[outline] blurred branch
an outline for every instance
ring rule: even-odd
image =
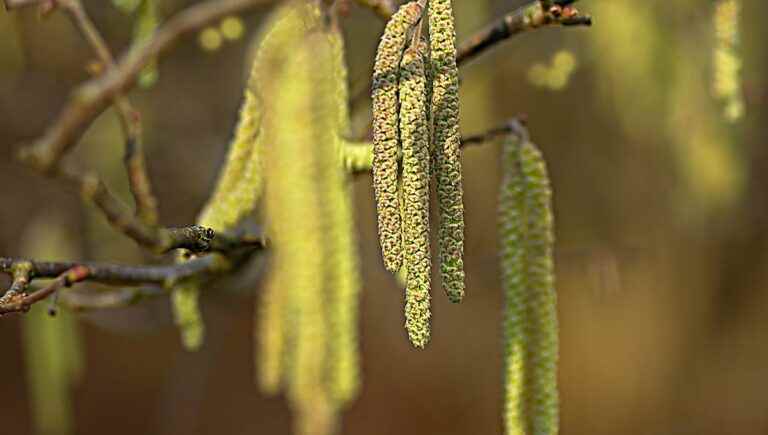
[[[25,7],[41,5],[50,1],[51,0],[3,0],[4,5],[7,10],[12,10],[21,8]]]
[[[140,114],[131,104],[127,97],[117,94],[114,100],[124,133],[126,142],[124,161],[128,175],[129,184],[136,206],[136,213],[140,220],[149,225],[156,225],[158,221],[157,201],[152,192],[150,179],[147,173],[145,156],[143,151],[142,138],[141,118]],[[107,71],[115,69],[115,61],[104,39],[85,10],[80,0],[57,0],[57,6],[68,13],[75,26],[80,32],[86,42],[90,45],[100,62]]]
[[[359,4],[370,9],[385,21],[388,20],[395,13],[397,8],[392,0],[356,0]]]
[[[111,309],[121,308],[134,305],[147,299],[164,296],[168,293],[160,286],[144,286],[140,287],[122,288],[107,291],[73,291],[62,293],[60,302],[70,310],[79,312],[84,311]]]
[[[101,76],[90,81],[76,89],[60,115],[48,129],[46,133],[33,144],[22,149],[19,157],[32,167],[44,173],[51,173],[65,154],[75,145],[89,125],[108,107],[116,96],[126,92],[135,85],[138,75],[147,64],[171,47],[180,37],[227,15],[236,14],[248,9],[270,2],[272,0],[209,0],[185,9],[171,18],[147,41],[130,49],[117,65]]]
[[[564,26],[590,26],[592,22],[591,16],[582,14],[575,8],[571,4],[577,0],[545,1],[537,0],[506,15],[471,37],[465,42],[459,46],[457,54],[457,64],[462,65],[500,42],[518,34],[543,27]]]

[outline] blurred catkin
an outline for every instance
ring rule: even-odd
[[[348,105],[349,96],[347,67],[344,57],[345,50],[343,36],[337,25],[333,25],[325,32],[330,42],[327,68],[321,68],[320,73],[332,72],[333,80],[320,80],[320,84],[316,103],[318,111],[327,114],[337,113],[336,125],[321,131],[320,141],[333,143],[332,149],[334,157],[319,179],[322,186],[328,224],[326,248],[329,261],[327,289],[330,336],[329,346],[328,377],[329,393],[335,407],[341,408],[356,397],[360,386],[358,335],[358,317],[361,282],[354,212],[352,187],[345,160],[348,144],[343,138],[349,133],[350,123]]]
[[[404,256],[407,269],[406,282],[405,326],[410,339],[414,346],[422,348],[430,341],[430,309],[431,265],[429,219],[429,133],[426,96],[426,79],[423,54],[417,47],[411,47],[405,53],[401,61],[399,94],[400,104],[399,122],[403,154],[403,170],[402,185],[404,220],[403,224]]]
[[[741,74],[743,60],[740,53],[740,18],[742,5],[740,0],[718,0],[715,5],[714,18],[715,40],[713,55],[714,74],[713,87],[714,96],[725,103],[724,114],[728,121],[735,122],[743,117],[745,110],[745,104],[742,91]]]
[[[84,366],[79,329],[77,319],[64,309],[60,310],[55,318],[48,316],[46,304],[42,303],[33,306],[29,314],[24,317],[22,326],[27,379],[35,433],[42,435],[64,435],[75,433],[74,429],[72,398],[72,387],[77,383],[83,372]],[[60,220],[49,217],[35,219],[24,231],[21,244],[24,255],[29,258],[45,258],[53,260],[67,260],[77,256],[68,234]]]
[[[373,180],[377,209],[379,238],[385,267],[394,274],[400,269],[402,262],[402,227],[399,211],[397,190],[399,142],[398,115],[398,69],[406,45],[408,32],[421,17],[422,7],[416,2],[410,2],[402,7],[395,13],[387,24],[377,50],[374,68],[372,96],[373,100],[373,139],[374,143]]]
[[[449,299],[453,302],[460,302],[465,294],[464,249],[464,214],[459,122],[459,90],[458,69],[456,63],[456,39],[451,0],[432,0],[429,5],[429,30],[431,45],[431,76],[433,81],[431,105],[437,186],[437,194],[440,211],[439,241],[440,251],[442,284]]]
[[[264,109],[261,133],[270,146],[264,150],[266,183],[265,204],[268,231],[273,248],[272,262],[259,315],[258,342],[259,377],[262,388],[272,394],[284,389],[296,416],[295,434],[322,435],[335,432],[339,410],[355,397],[359,388],[358,307],[360,280],[350,181],[345,162],[345,150],[349,145],[344,139],[349,127],[347,75],[342,34],[333,22],[303,31],[282,58],[272,58],[264,77],[262,98],[273,103]]]
[[[264,181],[263,156],[264,152],[264,138],[261,132],[262,127],[264,83],[285,60],[291,49],[301,42],[308,29],[317,26],[319,22],[319,10],[307,2],[289,1],[275,11],[268,21],[261,37],[261,42],[253,62],[240,113],[240,118],[225,162],[213,193],[198,217],[198,224],[222,232],[233,230],[239,223],[253,211],[262,193]],[[192,350],[200,347],[203,341],[204,327],[199,309],[199,283],[188,282],[174,290],[172,299],[176,321],[181,330],[185,348]],[[269,291],[264,298],[269,298]]]
[[[316,9],[296,1],[291,1],[276,10],[268,20],[260,40],[259,48],[254,58],[240,113],[240,118],[224,166],[221,171],[214,192],[198,218],[198,224],[220,231],[230,230],[253,211],[263,189],[263,152],[264,142],[260,135],[263,101],[262,88],[275,67],[288,55],[289,49],[301,41],[308,28],[318,25],[319,15]]]
[[[175,286],[171,294],[174,321],[181,334],[182,343],[185,349],[191,351],[199,350],[203,343],[205,332],[205,328],[199,304],[200,284],[197,280],[189,280]]]
[[[500,256],[503,283],[505,290],[505,317],[504,321],[505,343],[505,381],[506,385],[504,418],[506,433],[510,435],[553,434],[558,432],[558,410],[557,373],[558,345],[556,305],[552,251],[554,242],[550,187],[545,164],[540,151],[525,138],[511,136],[505,141],[502,160],[504,178],[501,186],[499,216]]]

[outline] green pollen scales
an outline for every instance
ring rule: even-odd
[[[429,128],[427,122],[426,79],[423,55],[415,46],[405,52],[401,64],[399,96],[400,100],[400,134],[403,155],[402,160],[403,167],[402,186],[403,208],[404,253],[406,273],[406,303],[405,307],[406,327],[411,341],[416,347],[424,348],[430,338],[430,303],[431,271],[429,208]]]
[[[398,106],[398,72],[401,59],[406,46],[408,33],[420,18],[423,8],[416,2],[410,2],[399,9],[388,22],[377,51],[374,68],[373,85],[373,140],[374,144],[373,181],[377,207],[379,237],[385,266],[391,272],[396,273],[402,265],[402,226],[399,212],[397,187],[399,147]]]
[[[525,138],[509,137],[504,144],[502,161],[504,178],[502,182],[499,205],[499,235],[501,246],[500,258],[503,284],[505,291],[505,317],[504,321],[505,343],[505,382],[506,386],[504,416],[506,435],[523,435],[534,434],[553,435],[558,432],[558,407],[557,374],[558,346],[554,268],[552,253],[554,240],[551,204],[551,192],[545,164],[540,151]]]
[[[453,302],[460,302],[465,295],[464,248],[464,214],[459,122],[459,90],[458,69],[456,63],[455,29],[452,8],[450,0],[431,0],[429,10],[429,29],[431,41],[431,73],[433,82],[432,95],[432,120],[434,135],[435,171],[437,182],[437,194],[440,211],[439,235],[442,285],[449,299]]]
[[[386,270],[405,276],[406,296],[406,328],[414,345],[424,347],[429,340],[431,254],[429,250],[429,181],[434,173],[440,214],[439,232],[440,266],[443,286],[449,301],[459,303],[465,295],[464,248],[464,215],[459,122],[459,88],[454,26],[451,2],[446,0],[431,0],[428,8],[429,39],[421,39],[425,2],[411,2],[402,7],[388,22],[377,51],[373,80],[373,122],[374,144],[373,172],[380,244]],[[414,192],[411,183],[418,183],[418,194]],[[407,48],[410,36],[412,46]]]

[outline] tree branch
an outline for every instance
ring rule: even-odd
[[[582,14],[571,5],[577,0],[563,0],[559,1],[536,1],[511,12],[469,38],[468,40],[459,46],[457,54],[457,64],[461,65],[476,57],[498,43],[518,34],[543,27],[564,26],[590,26],[592,22],[591,16]]]
[[[84,132],[94,119],[106,109],[117,95],[125,93],[135,85],[138,75],[146,65],[172,46],[182,36],[227,15],[237,13],[269,2],[271,0],[209,0],[183,10],[166,22],[153,36],[144,43],[131,48],[118,64],[103,75],[90,81],[76,89],[60,115],[44,135],[31,145],[21,149],[20,158],[32,167],[44,173],[51,173],[61,159],[79,140]]]
[[[125,149],[124,162],[128,175],[129,184],[136,206],[136,214],[146,225],[156,225],[158,221],[157,201],[152,192],[150,179],[147,173],[145,156],[143,152],[141,118],[140,114],[131,104],[128,98],[118,93],[114,100],[125,138]],[[101,63],[108,71],[115,68],[115,61],[104,39],[85,10],[80,0],[57,0],[57,5],[67,13],[85,41],[89,44]]]
[[[395,13],[397,9],[395,5],[392,0],[356,0],[359,4],[370,9],[380,17],[386,21]]]
[[[28,311],[32,305],[43,300],[62,289],[79,282],[89,281],[110,285],[152,285],[170,288],[179,281],[194,277],[207,277],[229,273],[254,254],[263,251],[265,244],[263,238],[259,244],[253,239],[248,239],[239,245],[232,240],[228,240],[229,246],[238,246],[238,249],[223,253],[217,252],[193,258],[188,261],[171,265],[153,266],[134,266],[89,262],[50,262],[0,257],[0,272],[14,276],[14,283],[8,293],[0,299],[0,315]],[[65,303],[83,308],[109,307],[120,306],[150,293],[147,289],[123,289],[110,295],[95,293],[88,295],[82,294],[64,297]],[[27,295],[24,290],[33,279],[56,278],[48,286]],[[178,230],[178,234],[187,233],[179,239],[190,240],[193,236],[189,229]],[[24,270],[24,283],[20,283],[20,270]]]

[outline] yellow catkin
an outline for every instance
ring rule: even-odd
[[[263,110],[263,86],[289,55],[291,48],[300,43],[309,29],[319,24],[319,9],[314,5],[300,1],[289,1],[277,9],[268,20],[260,40],[259,48],[254,58],[240,113],[240,119],[225,162],[213,193],[198,217],[198,224],[222,232],[230,231],[253,211],[262,193],[264,176],[263,159],[265,139],[261,134]],[[199,283],[188,282],[173,291],[174,314],[182,333],[183,342],[189,350],[198,349],[204,339],[204,327],[199,310]],[[274,304],[263,304],[270,307]]]
[[[419,348],[425,347],[430,338],[430,310],[431,264],[429,222],[429,133],[427,114],[426,91],[426,78],[422,53],[415,47],[407,50],[402,58],[399,89],[400,109],[399,118],[403,157],[403,171],[402,184],[404,219],[403,225],[404,257],[407,270],[406,281],[405,326],[412,344]]]
[[[349,173],[370,171],[373,163],[373,145],[369,142],[353,142],[343,141],[340,145],[340,153],[345,170]]]
[[[429,10],[429,29],[431,41],[431,72],[433,83],[432,104],[431,102],[435,153],[438,202],[440,209],[439,245],[440,249],[442,286],[451,302],[460,302],[465,294],[464,249],[464,214],[459,122],[459,84],[456,60],[455,32],[451,0],[431,0]]]
[[[360,384],[358,333],[358,316],[361,281],[359,269],[357,241],[354,221],[353,192],[350,178],[345,165],[345,148],[348,144],[342,139],[349,131],[348,88],[343,36],[337,26],[332,26],[327,32],[330,42],[328,67],[332,72],[333,81],[324,80],[319,76],[316,103],[318,111],[327,114],[337,113],[336,125],[323,130],[317,139],[322,142],[333,141],[336,159],[332,160],[319,180],[323,187],[323,203],[327,209],[325,213],[328,220],[327,240],[325,244],[329,261],[327,289],[330,339],[329,343],[328,378],[329,395],[337,408],[343,407],[357,396]],[[322,68],[317,73],[324,74]],[[322,49],[317,55],[322,55]]]
[[[171,300],[173,309],[174,321],[180,332],[183,346],[186,350],[193,351],[199,350],[204,341],[205,331],[205,327],[199,305],[200,284],[197,280],[192,280],[181,283],[175,286],[171,294]]]
[[[260,197],[263,187],[263,139],[259,137],[263,103],[261,87],[270,77],[272,68],[281,63],[292,47],[302,40],[304,34],[319,23],[319,10],[303,2],[290,1],[275,11],[268,21],[261,37],[259,47],[254,58],[240,113],[240,118],[225,164],[222,169],[213,194],[198,218],[198,224],[220,231],[232,230],[245,216],[251,213]]]
[[[75,433],[72,390],[84,373],[83,351],[78,320],[72,313],[65,309],[60,309],[56,317],[52,318],[47,313],[47,303],[38,303],[33,306],[28,314],[23,317],[21,327],[24,347],[25,377],[27,381],[33,428],[37,434],[54,434],[63,435]],[[20,242],[21,254],[28,258],[44,258],[52,260],[64,260],[79,256],[74,241],[62,220],[50,215],[33,219],[23,231]],[[43,281],[34,281],[41,285]]]
[[[331,224],[327,200],[329,190],[341,188],[341,184],[330,179],[335,171],[340,173],[336,128],[339,120],[332,88],[331,49],[326,35],[315,34],[295,49],[280,73],[273,78],[271,89],[265,95],[274,103],[265,116],[265,133],[273,145],[268,151],[266,203],[269,229],[274,246],[273,263],[267,287],[286,292],[286,314],[283,320],[291,324],[285,342],[289,347],[284,351],[288,364],[285,374],[288,397],[297,416],[295,434],[322,435],[331,432],[335,426],[335,407],[326,386],[330,341],[327,283],[332,276],[328,269],[334,265],[329,256],[328,234]]]
[[[726,119],[731,122],[735,122],[743,117],[745,110],[745,105],[741,81],[742,59],[739,48],[740,38],[740,17],[742,5],[740,0],[717,0],[715,7],[714,17],[715,39],[713,58],[714,72],[713,89],[715,97],[723,101],[725,105],[724,112]]]
[[[281,225],[280,213],[292,213],[283,207],[292,201],[304,202],[298,198],[306,193],[306,185],[302,184],[303,189],[290,190],[284,169],[294,176],[299,176],[300,172],[295,166],[279,162],[287,156],[283,152],[286,146],[297,145],[293,142],[286,144],[280,142],[280,116],[276,113],[265,117],[265,122],[260,141],[273,145],[263,153],[270,153],[271,164],[263,168],[271,182],[271,187],[267,186],[265,200],[270,218],[270,238],[276,247],[273,259],[275,267],[269,277],[256,311],[257,315],[254,335],[257,339],[255,360],[259,369],[258,376],[262,390],[267,393],[277,393],[286,377],[286,363],[288,359],[286,344],[292,329],[286,319],[291,315],[288,294],[290,282],[285,282],[287,270],[281,270],[290,259],[290,254],[301,242],[299,234],[292,238],[287,227]],[[308,30],[316,24],[317,11],[293,1],[278,9],[270,19],[255,59],[250,88],[257,92],[259,101],[268,101],[272,98],[281,103],[263,107],[276,110],[285,108],[289,98],[295,99],[297,94],[293,91],[279,96],[277,80],[281,80],[285,63],[304,39]],[[285,204],[280,204],[281,189],[286,189]],[[305,163],[302,159],[297,159],[296,164]],[[286,243],[281,243],[283,238],[289,239]],[[311,237],[307,242],[316,243]]]
[[[373,135],[374,143],[373,180],[377,209],[379,238],[385,267],[394,274],[400,269],[402,262],[402,232],[397,192],[399,137],[398,128],[398,70],[407,39],[408,32],[421,17],[422,7],[416,2],[410,2],[399,9],[388,22],[378,47],[374,67],[372,98],[373,98]]]
[[[504,177],[501,188],[499,214],[502,280],[505,290],[505,317],[504,321],[505,343],[505,406],[504,411],[505,433],[509,435],[524,435],[535,434],[552,435],[558,433],[558,405],[557,378],[558,341],[552,250],[554,242],[550,187],[545,164],[539,150],[525,139],[510,136],[505,143],[503,153],[503,169]]]

